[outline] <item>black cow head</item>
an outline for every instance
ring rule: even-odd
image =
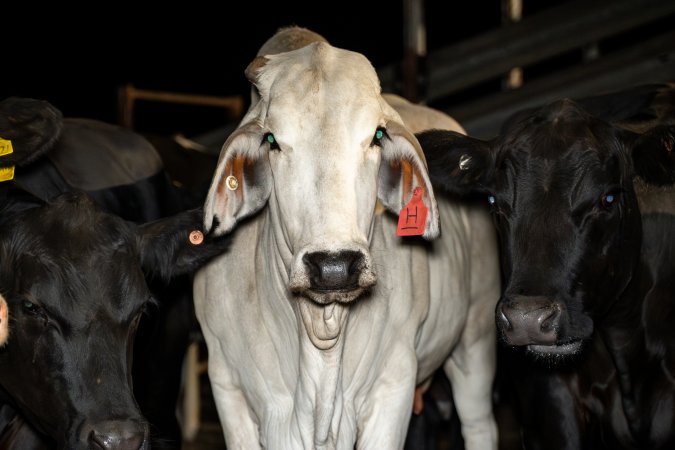
[[[626,286],[638,261],[641,241],[641,219],[634,186],[636,176],[649,183],[668,184],[675,182],[675,159],[672,152],[675,130],[671,127],[659,126],[642,135],[634,134],[591,116],[570,100],[562,100],[541,108],[510,122],[500,136],[491,141],[483,141],[447,131],[431,130],[420,134],[418,138],[425,151],[432,181],[438,189],[461,195],[481,193],[490,205],[500,239],[502,265],[505,283],[503,295],[496,308],[496,324],[505,343],[514,346],[525,346],[529,351],[542,356],[560,356],[576,354]]]
[[[225,248],[226,240],[208,238],[198,246],[188,240],[190,230],[201,229],[202,211],[194,210],[166,219],[139,226],[102,211],[83,193],[66,193],[47,204],[13,213],[0,212],[0,293],[8,304],[10,328],[8,341],[0,351],[0,396],[13,405],[41,432],[53,439],[59,448],[100,450],[145,449],[149,447],[149,429],[134,400],[131,383],[132,346],[137,325],[147,305],[153,301],[144,274],[153,273],[164,278],[191,271]]]

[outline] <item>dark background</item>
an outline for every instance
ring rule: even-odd
[[[157,3],[152,10],[137,4],[114,2],[89,2],[86,7],[59,5],[3,5],[1,67],[0,99],[10,96],[22,96],[48,100],[70,117],[88,117],[117,123],[116,91],[119,86],[132,82],[136,88],[221,96],[242,95],[248,101],[248,85],[243,73],[261,45],[280,27],[293,24],[307,27],[321,34],[336,46],[360,52],[368,57],[376,68],[401,61],[403,53],[403,1],[396,1],[278,2],[244,2],[180,2],[180,6]],[[500,0],[471,0],[462,2],[426,1],[425,6],[428,51],[451,44],[499,26],[501,21]],[[138,102],[136,110],[135,128],[141,132],[198,134],[220,126],[224,120],[221,110],[207,107],[179,106]],[[561,4],[566,0],[524,0],[524,16]]]

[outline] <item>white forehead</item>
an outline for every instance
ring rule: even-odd
[[[279,54],[266,56],[267,62],[257,73],[256,86],[261,96],[259,118],[270,127],[285,128],[291,122],[295,128],[305,128],[312,123],[318,124],[322,127],[331,121],[334,126],[352,126],[356,123],[362,122],[369,127],[379,125],[367,122],[378,121],[383,114],[383,108],[378,77],[371,63],[361,54],[331,46],[323,42],[316,42],[299,49]]]

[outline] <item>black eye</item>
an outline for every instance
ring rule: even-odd
[[[496,199],[494,195],[490,194],[489,194],[487,198],[488,202],[491,206],[494,206],[496,202]]]
[[[600,203],[601,207],[605,209],[609,209],[610,208],[616,203],[618,195],[617,193],[606,193],[601,196]]]
[[[41,310],[39,306],[32,302],[28,300],[23,300],[22,305],[22,307],[27,313],[35,315],[39,314]]]
[[[269,144],[270,148],[270,150],[280,150],[280,148],[278,144],[274,135],[270,132],[264,134],[263,139],[263,143],[265,143]]]
[[[387,137],[386,129],[382,127],[378,127],[375,132],[372,140],[370,146],[377,146],[381,147],[381,141],[386,135]]]

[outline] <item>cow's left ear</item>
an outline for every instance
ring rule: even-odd
[[[632,149],[632,155],[635,173],[646,182],[655,185],[666,185],[675,184],[675,126],[659,125],[638,136],[633,136],[630,145]]]
[[[263,130],[257,122],[253,120],[234,131],[224,144],[207,197],[204,207],[204,227],[207,232],[222,235],[231,231],[240,220],[255,213],[265,205],[270,195],[272,186],[268,154],[262,147]]]
[[[146,273],[157,276],[166,281],[170,280],[174,276],[191,273],[203,266],[214,257],[226,251],[229,245],[230,237],[203,233],[203,209],[199,208],[180,213],[176,215],[138,226],[136,231],[137,241],[141,259],[141,265]]]
[[[382,149],[381,165],[379,171],[378,197],[386,208],[398,215],[403,207],[412,199],[413,191],[416,187],[424,188],[423,201],[428,210],[423,237],[429,240],[436,238],[440,233],[440,221],[437,204],[429,178],[423,152],[419,143],[412,132],[396,119],[391,119],[386,123],[387,138],[381,139]]]

